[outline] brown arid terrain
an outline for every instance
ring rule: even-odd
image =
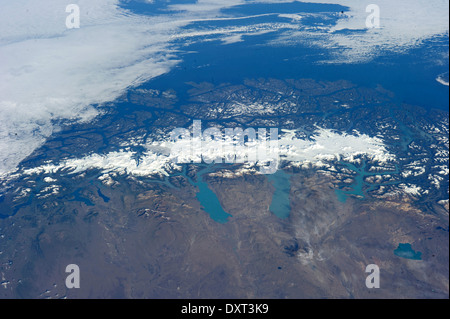
[[[106,203],[92,183],[81,185],[81,195],[95,206],[78,201],[38,200],[17,212],[15,216],[0,220],[0,252],[2,286],[0,290],[1,298],[265,298],[448,298],[449,248],[448,209],[436,205],[435,213],[425,212],[415,207],[414,202],[406,197],[389,200],[349,198],[344,204],[338,201],[334,188],[334,180],[317,172],[300,170],[292,174],[290,195],[291,213],[287,219],[277,218],[269,209],[273,187],[264,175],[245,175],[233,178],[218,178],[213,175],[203,177],[217,195],[225,211],[232,215],[226,224],[215,222],[202,208],[195,196],[196,188],[181,177],[177,178],[179,187],[171,188],[155,183],[146,184],[130,178],[113,187],[100,186],[102,195],[111,199]],[[67,289],[65,267],[69,264],[78,264],[81,276],[81,289]],[[400,243],[411,243],[414,250],[422,252],[422,260],[411,260],[395,256],[394,251]],[[380,267],[380,289],[366,288],[366,267],[371,263]]]

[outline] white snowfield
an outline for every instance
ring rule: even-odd
[[[181,169],[181,164],[205,162],[210,163],[214,161],[218,163],[223,162],[247,164],[257,167],[266,166],[271,160],[278,163],[282,160],[298,165],[309,164],[313,166],[321,167],[324,162],[339,160],[354,162],[359,155],[381,164],[396,160],[395,156],[389,153],[381,139],[356,132],[352,134],[342,134],[328,129],[318,128],[311,140],[296,138],[296,130],[283,130],[277,141],[258,139],[246,142],[244,146],[237,146],[233,140],[225,138],[219,142],[209,139],[198,140],[191,138],[180,139],[172,142],[169,137],[161,141],[154,141],[145,145],[147,151],[137,161],[136,154],[125,147],[123,150],[106,154],[93,154],[77,159],[69,159],[56,163],[52,163],[23,171],[24,175],[62,173],[75,174],[92,169],[97,169],[104,173],[129,174],[139,176],[166,176],[173,172]]]
[[[390,152],[380,135],[374,137],[354,131],[347,134],[316,126],[315,132],[307,138],[303,130],[281,130],[277,139],[271,139],[270,130],[264,130],[265,138],[258,137],[239,145],[242,140],[238,135],[231,136],[226,134],[226,129],[216,131],[222,139],[213,139],[203,130],[203,138],[194,138],[194,128],[187,130],[190,134],[180,139],[175,139],[169,134],[157,140],[146,140],[144,136],[137,136],[128,141],[124,141],[118,151],[102,154],[93,153],[80,158],[70,158],[52,161],[38,167],[17,169],[9,174],[3,174],[2,179],[5,184],[9,180],[22,179],[26,181],[28,186],[35,184],[36,176],[40,175],[49,186],[43,189],[39,196],[43,198],[56,194],[60,191],[57,176],[83,176],[88,171],[97,170],[99,180],[108,187],[120,184],[120,176],[127,178],[137,178],[142,177],[161,178],[182,170],[182,165],[192,163],[236,163],[241,165],[230,167],[218,167],[218,171],[210,175],[224,178],[233,178],[250,174],[274,174],[281,164],[304,169],[316,169],[320,172],[343,182],[352,182],[355,172],[339,166],[338,161],[361,165],[363,160],[371,164],[366,168],[368,172],[380,172],[380,175],[368,176],[366,182],[383,185],[386,181],[388,186],[381,186],[375,195],[380,198],[396,197],[402,194],[416,198],[429,194],[433,189],[440,190],[442,185],[448,178],[449,171],[447,165],[433,165],[431,172],[424,167],[431,160],[426,158],[409,162],[403,158],[398,158]],[[448,162],[448,143],[444,141],[440,147],[439,155]],[[427,176],[428,183],[416,185],[410,180],[422,175]],[[26,197],[30,189],[19,189],[15,191],[17,198]],[[137,146],[143,146],[145,151],[138,154],[131,149]],[[389,184],[402,177],[402,183],[397,185]],[[445,162],[437,157],[433,161],[440,164]],[[403,170],[397,171],[399,163],[403,163]],[[275,164],[275,170],[263,171]],[[418,154],[423,150],[419,147]]]

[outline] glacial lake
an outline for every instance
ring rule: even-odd
[[[407,243],[404,244],[400,243],[398,247],[394,252],[395,255],[399,257],[414,260],[422,260],[422,253],[417,251],[417,252],[413,250],[411,244]]]
[[[386,182],[378,184],[372,184],[365,182],[365,177],[380,175],[380,176],[389,175],[394,175],[399,174],[399,170],[396,164],[396,169],[392,171],[378,172],[370,172],[366,171],[366,161],[363,161],[361,167],[357,167],[357,166],[351,163],[345,162],[340,161],[340,164],[345,166],[348,169],[355,172],[354,181],[351,185],[347,185],[351,188],[351,190],[337,189],[335,191],[336,196],[340,202],[345,203],[348,197],[353,195],[363,199],[365,198],[367,193],[374,190],[378,187],[388,185],[399,184],[399,181],[390,182]]]
[[[197,182],[192,181],[189,177],[186,176],[191,184],[198,187],[199,191],[196,196],[204,210],[208,213],[213,220],[219,223],[226,223],[231,215],[226,212],[223,208],[218,198],[214,192],[210,189],[207,183],[202,180],[202,175],[208,172],[208,170],[204,170],[197,173]]]
[[[272,184],[275,189],[270,207],[270,211],[274,214],[281,219],[285,219],[289,217],[291,209],[290,202],[290,190],[291,186],[290,181],[291,175],[282,170],[278,170],[275,174],[267,175],[268,180]]]

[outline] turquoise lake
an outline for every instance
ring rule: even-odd
[[[396,169],[392,171],[380,172],[366,172],[366,161],[363,161],[361,167],[357,167],[357,166],[351,163],[344,162],[340,162],[340,164],[345,166],[348,169],[356,173],[354,177],[354,181],[350,186],[351,190],[336,189],[335,192],[337,197],[340,202],[345,203],[350,195],[357,196],[363,199],[366,197],[366,193],[375,190],[378,186],[397,184],[400,182],[387,182],[378,184],[374,184],[366,183],[364,180],[366,177],[378,175],[382,176],[387,175],[393,175],[400,174],[396,164]]]
[[[226,223],[231,215],[226,212],[225,211],[216,195],[209,187],[207,183],[202,180],[202,175],[208,172],[207,170],[197,173],[197,183],[188,178],[191,184],[198,187],[199,191],[196,196],[200,203],[204,209],[210,216],[213,220],[219,223]]]
[[[414,260],[422,260],[422,253],[417,251],[417,252],[413,250],[411,244],[408,243],[402,244],[402,242],[394,252],[395,255],[402,258]]]
[[[274,186],[275,190],[270,207],[270,211],[278,217],[282,219],[285,219],[289,217],[291,209],[290,202],[290,181],[291,175],[287,173],[282,170],[278,170],[275,174],[267,175],[269,182]]]

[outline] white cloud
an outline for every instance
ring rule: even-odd
[[[336,25],[324,29],[319,27],[309,32],[302,31],[287,32],[277,43],[286,42],[294,43],[306,41],[310,44],[314,44],[328,48],[334,53],[336,62],[350,63],[369,60],[378,55],[383,50],[388,50],[400,52],[420,44],[425,40],[437,35],[448,35],[449,31],[449,0],[435,0],[431,1],[425,0],[379,0],[375,2],[371,0],[309,0],[304,2],[317,3],[339,4],[350,8],[345,15],[341,15]],[[380,29],[367,29],[366,20],[370,13],[366,13],[366,7],[374,2],[380,9]],[[351,32],[353,30],[364,30],[361,32]],[[350,32],[339,32],[343,30],[350,30]]]
[[[301,15],[295,14],[279,14],[278,16],[281,18],[292,19],[290,20],[296,21],[300,21],[303,17]]]
[[[243,41],[241,33],[236,35],[227,36],[223,38],[222,39],[223,43],[226,44],[231,44],[241,42]]]
[[[170,5],[169,8],[173,10],[191,12],[218,12],[224,8],[231,7],[243,4],[246,2],[243,0],[198,0],[194,3],[188,4],[180,4]]]
[[[436,81],[443,85],[448,86],[449,86],[449,73],[447,72],[443,74],[440,74],[436,79]]]

